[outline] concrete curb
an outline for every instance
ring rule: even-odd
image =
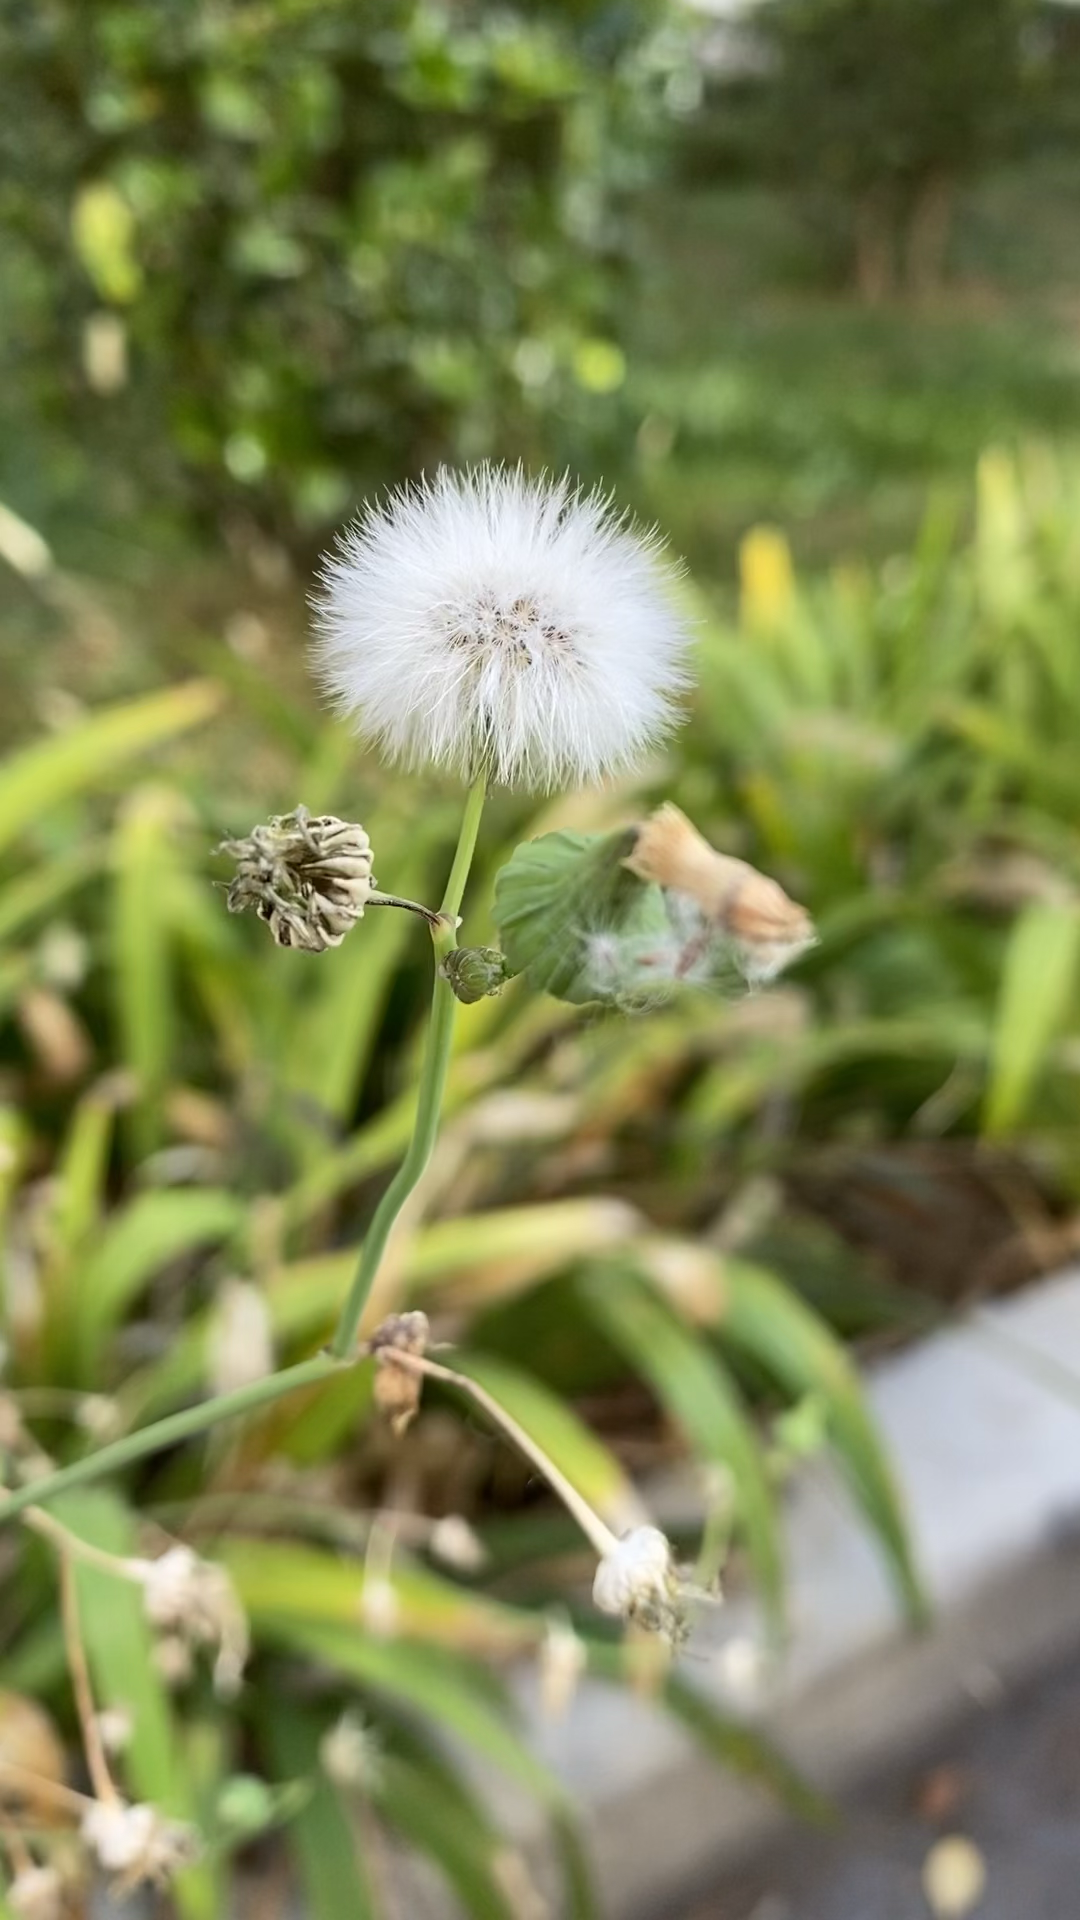
[[[702,1620],[684,1670],[713,1700],[761,1726],[814,1782],[831,1788],[904,1752],[974,1702],[990,1700],[1019,1678],[1080,1643],[1080,1272],[1079,1268],[1046,1280],[879,1365],[868,1378],[869,1395],[906,1498],[912,1534],[936,1620],[930,1632],[913,1636],[900,1621],[880,1560],[837,1480],[824,1465],[803,1473],[792,1490],[786,1518],[792,1632],[789,1646],[772,1673],[763,1669],[764,1626],[751,1601],[736,1601]],[[611,1920],[660,1920],[719,1869],[761,1841],[781,1816],[754,1791],[709,1765],[669,1721],[645,1703],[594,1683],[583,1687],[565,1721],[553,1728],[539,1713],[532,1674],[522,1674],[519,1687],[536,1747],[565,1781],[580,1808],[589,1835],[604,1915]]]

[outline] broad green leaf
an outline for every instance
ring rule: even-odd
[[[121,1763],[123,1780],[132,1799],[151,1802],[169,1816],[194,1824],[198,1811],[167,1693],[154,1663],[152,1634],[146,1619],[142,1592],[136,1584],[100,1569],[75,1562],[79,1614],[97,1707],[120,1709],[130,1718],[132,1732]],[[50,1510],[72,1533],[113,1555],[126,1558],[139,1551],[135,1518],[111,1492],[81,1490],[57,1497]],[[213,1920],[218,1909],[212,1876],[207,1868],[196,1866],[179,1875],[174,1889],[184,1920]]]
[[[590,934],[615,935],[629,941],[671,938],[661,891],[638,880],[621,863],[634,844],[632,830],[604,836],[557,832],[520,845],[495,880],[494,917],[507,959],[516,972],[526,972],[532,987],[578,1005],[609,997],[602,976],[590,972],[587,945]]]
[[[613,1266],[591,1274],[581,1284],[582,1297],[610,1339],[651,1386],[700,1459],[718,1462],[729,1471],[735,1486],[739,1518],[767,1608],[775,1625],[781,1624],[783,1571],[776,1501],[768,1481],[762,1456],[736,1385],[703,1338],[684,1327],[670,1310],[634,1272]]]
[[[646,1516],[634,1488],[611,1453],[568,1406],[545,1385],[504,1361],[485,1354],[454,1351],[453,1367],[478,1383],[521,1427],[617,1535],[645,1522]]]
[[[211,681],[194,681],[132,702],[98,711],[72,731],[37,742],[8,758],[0,770],[0,848],[7,845],[50,808],[74,794],[111,781],[128,760],[147,753],[173,737],[212,718],[222,706],[222,690]]]
[[[720,1325],[723,1338],[749,1354],[796,1398],[817,1394],[827,1410],[827,1433],[856,1499],[878,1539],[893,1574],[898,1592],[912,1620],[923,1622],[928,1611],[913,1558],[900,1498],[854,1367],[840,1342],[823,1321],[773,1275],[740,1259],[725,1261],[725,1302]]]
[[[1006,950],[992,1041],[992,1057],[984,1113],[984,1130],[991,1138],[1005,1135],[1023,1120],[1053,1040],[1062,1027],[1075,998],[1080,956],[1080,912],[1073,902],[1034,902],[1016,920]]]
[[[319,1749],[326,1722],[298,1706],[266,1693],[261,1697],[258,1720],[262,1741],[268,1750],[274,1777],[283,1781],[304,1778],[308,1788],[306,1798],[286,1828],[295,1844],[309,1920],[372,1920],[378,1911],[371,1882],[364,1862],[358,1824],[349,1818],[340,1796],[322,1769]]]

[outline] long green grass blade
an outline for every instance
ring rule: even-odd
[[[98,711],[73,731],[35,743],[10,757],[0,769],[0,849],[8,845],[53,806],[75,794],[111,781],[127,761],[212,718],[222,707],[223,691],[211,681],[198,680],[125,704]]]
[[[262,1698],[258,1720],[262,1743],[267,1750],[273,1777],[284,1782],[303,1779],[308,1789],[304,1802],[289,1822],[287,1832],[294,1841],[308,1920],[374,1920],[378,1912],[374,1890],[365,1866],[359,1830],[321,1766],[320,1741],[326,1727],[326,1720],[292,1702],[268,1694]]]
[[[739,1519],[767,1610],[776,1628],[782,1623],[783,1569],[776,1503],[761,1453],[736,1384],[701,1336],[690,1332],[632,1269],[613,1266],[590,1273],[579,1285],[584,1302],[607,1336],[648,1383],[701,1460],[719,1463],[732,1477]]]
[[[728,1260],[725,1265],[726,1301],[720,1323],[723,1338],[743,1350],[796,1397],[817,1394],[826,1410],[827,1434],[857,1502],[878,1539],[891,1570],[900,1597],[911,1619],[922,1624],[927,1617],[926,1603],[912,1553],[900,1497],[863,1394],[857,1373],[839,1340],[819,1318],[771,1273],[740,1260]]]
[[[1053,1042],[1076,999],[1080,948],[1080,911],[1073,902],[1038,902],[1026,908],[1014,925],[1005,955],[992,1041],[992,1057],[983,1118],[984,1132],[993,1138],[1005,1136],[1023,1121]]]

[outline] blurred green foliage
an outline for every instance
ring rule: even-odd
[[[777,1622],[784,1607],[775,1482],[803,1429],[833,1451],[910,1607],[919,1603],[894,1490],[837,1329],[846,1335],[931,1323],[986,1259],[1026,1258],[1033,1220],[1044,1259],[1070,1232],[1080,1014],[1080,909],[1077,468],[1035,453],[983,458],[971,538],[945,506],[931,506],[918,545],[902,560],[801,582],[781,534],[761,527],[743,544],[739,616],[703,599],[702,686],[675,761],[655,777],[720,845],[756,860],[813,908],[822,940],[782,987],[728,1002],[695,992],[640,1020],[590,1015],[521,989],[461,1010],[440,1153],[387,1272],[377,1310],[414,1303],[618,1531],[641,1511],[627,1464],[684,1452],[721,1479],[724,1515]],[[374,1198],[405,1143],[428,956],[410,919],[369,916],[340,949],[317,959],[275,950],[260,925],[225,915],[207,849],[235,798],[230,763],[268,723],[207,680],[98,713],[10,758],[0,781],[7,1390],[34,1450],[72,1459],[105,1413],[124,1430],[201,1396],[222,1379],[227,1302],[239,1276],[254,1292],[278,1358],[299,1357],[326,1338]],[[571,1527],[502,1445],[433,1390],[411,1431],[390,1448],[361,1369],[141,1469],[108,1495],[70,1497],[64,1520],[89,1539],[126,1538],[141,1514],[224,1558],[248,1607],[258,1652],[239,1707],[215,1703],[204,1680],[171,1697],[133,1640],[110,1653],[115,1616],[86,1611],[97,1689],[157,1729],[131,1785],[197,1817],[213,1841],[209,1864],[179,1891],[184,1913],[214,1912],[214,1880],[245,1837],[227,1824],[238,1777],[272,1784],[315,1914],[371,1906],[354,1840],[384,1823],[433,1856],[466,1906],[497,1874],[499,1839],[482,1807],[448,1782],[439,1740],[463,1739],[539,1795],[566,1844],[567,1912],[585,1911],[564,1795],[520,1742],[502,1687],[480,1664],[541,1655],[550,1603],[571,1608],[597,1673],[631,1670],[574,1595],[590,1571]],[[423,898],[437,888],[454,838],[456,801],[357,765],[344,737],[300,708],[282,720],[275,780],[288,799],[359,814],[373,833],[381,880]],[[36,1550],[6,1586],[0,1616],[11,1686],[34,1688],[63,1711],[63,1665],[46,1559]],[[627,789],[527,814],[506,796],[495,805],[466,914],[481,939],[491,876],[521,834],[632,820],[642,801]],[[708,1747],[799,1795],[777,1758],[674,1681],[667,1697]],[[369,1778],[346,1790],[319,1765],[320,1741],[343,1708],[360,1703],[382,1757]],[[449,1512],[471,1521],[488,1558],[466,1572],[441,1558],[435,1520]],[[375,1517],[394,1498],[403,1517],[388,1564]],[[150,778],[138,757],[169,751]]]
[[[677,1456],[701,1470],[704,1562],[730,1534],[778,1629],[785,1599],[778,1487],[798,1452],[830,1447],[912,1614],[920,1601],[893,1486],[845,1342],[933,1324],[965,1288],[1008,1284],[1073,1245],[1079,950],[1080,468],[1029,437],[1078,434],[1069,247],[1078,205],[1063,10],[1020,7],[779,0],[759,14],[772,60],[697,100],[700,35],[645,0],[444,7],[401,0],[240,0],[222,6],[19,0],[0,17],[0,498],[43,524],[61,558],[114,583],[101,593],[3,516],[0,549],[18,572],[5,631],[6,739],[36,727],[0,770],[0,1167],[8,1472],[28,1472],[202,1397],[221,1383],[238,1296],[283,1361],[317,1348],[334,1318],[366,1220],[406,1141],[431,957],[421,927],[387,913],[314,963],[224,913],[213,843],[299,801],[368,825],[384,885],[434,899],[456,834],[457,796],[381,774],[302,692],[299,601],[309,549],[355,500],[435,461],[496,454],[605,474],[676,536],[700,571],[702,690],[650,799],[673,796],[717,844],[770,870],[816,915],[822,942],[774,991],[726,1002],[698,994],[629,1022],[508,991],[461,1010],[440,1153],[388,1267],[380,1309],[415,1302],[617,1531],[641,1517],[634,1471]],[[71,1530],[125,1552],[157,1521],[229,1565],[255,1630],[251,1685],[234,1707],[214,1700],[205,1675],[170,1693],[138,1620],[102,1575],[79,1580],[96,1697],[137,1712],[128,1787],[199,1823],[210,1848],[176,1896],[185,1917],[225,1911],[227,1878],[251,1838],[283,1826],[313,1920],[378,1910],[377,1849],[386,1830],[430,1855],[466,1913],[513,1913],[502,1834],[444,1756],[463,1741],[547,1807],[572,1915],[590,1911],[570,1807],[521,1738],[500,1669],[543,1656],[551,1606],[582,1629],[590,1672],[633,1684],[634,1652],[599,1637],[580,1541],[509,1450],[438,1390],[391,1448],[361,1370],[63,1506]],[[40,1695],[72,1727],[51,1560],[36,1540],[0,1596],[7,1685]],[[491,880],[521,836],[622,827],[647,801],[625,788],[544,808],[496,797],[468,905],[470,938],[490,939]],[[665,1696],[708,1753],[813,1806],[777,1755],[675,1678]],[[371,1765],[348,1787],[326,1769],[322,1742],[343,1709],[363,1712]],[[466,1515],[487,1559],[467,1568],[442,1556],[435,1522]],[[819,295],[862,261],[864,305]],[[379,1513],[400,1516],[388,1566]]]
[[[1068,100],[1076,82],[1075,54],[1064,9],[1041,0],[836,0],[764,0],[734,15],[709,72],[704,101],[690,144],[695,171],[768,181],[792,198],[810,224],[821,250],[841,262],[866,298],[880,299],[900,287],[923,294],[940,284],[958,186],[1006,160],[1076,138]]]
[[[0,32],[0,216],[5,232],[0,350],[17,371],[21,416],[56,436],[54,458],[111,489],[119,511],[152,488],[157,513],[172,499],[203,516],[246,507],[290,541],[335,522],[353,498],[436,461],[496,454],[589,464],[588,396],[620,384],[622,361],[609,335],[620,285],[620,233],[610,220],[610,190],[634,167],[649,108],[641,74],[651,1],[568,0],[543,8],[318,0],[202,6],[56,0],[6,9]]]

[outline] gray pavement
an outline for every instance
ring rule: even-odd
[[[933,1912],[922,1890],[922,1866],[931,1847],[945,1834],[962,1834],[974,1842],[984,1857],[987,1875],[984,1895],[969,1911],[972,1920],[1080,1920],[1080,1656],[1004,1701],[982,1708],[918,1759],[846,1796],[843,1823],[836,1832],[790,1834],[776,1841],[765,1856],[725,1880],[685,1908],[681,1920],[929,1920]]]

